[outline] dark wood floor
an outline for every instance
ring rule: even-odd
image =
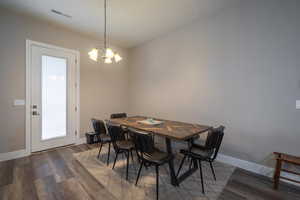
[[[95,147],[87,145],[79,145],[36,154],[29,157],[8,161],[0,162],[0,200],[34,200],[38,199],[45,200],[58,200],[62,199],[83,200],[97,199],[104,200],[116,200],[113,196],[108,193],[104,187],[100,184],[81,167],[74,159],[72,155],[73,153],[87,150]],[[251,199],[277,200],[278,199],[300,199],[300,190],[286,185],[281,186],[280,191],[273,191],[271,181],[263,177],[248,173],[238,168],[233,174],[226,187],[219,198],[220,200]]]
[[[259,175],[251,173],[241,169],[236,169],[232,175],[230,179],[225,188],[219,197],[219,200],[246,200],[250,199],[261,200],[300,200],[300,188],[285,183],[281,183],[278,191],[272,190],[272,182],[269,178]]]

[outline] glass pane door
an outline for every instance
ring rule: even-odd
[[[67,136],[67,59],[43,55],[42,58],[42,106],[42,130],[41,139],[46,140],[61,137]]]

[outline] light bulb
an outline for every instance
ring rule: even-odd
[[[105,57],[107,58],[111,58],[110,59],[114,57],[114,52],[109,48],[107,48],[105,53]]]
[[[88,54],[90,58],[91,59],[95,61],[97,61],[98,57],[98,49],[94,48],[88,53]]]
[[[104,63],[109,64],[113,63],[112,62],[112,59],[110,58],[105,58]]]
[[[119,54],[115,54],[114,57],[116,63],[120,62],[122,59],[122,58]]]

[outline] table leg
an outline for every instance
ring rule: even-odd
[[[169,168],[171,180],[171,184],[174,186],[179,186],[176,175],[175,176],[174,164],[174,160],[172,159],[169,163]],[[173,155],[172,150],[171,142],[169,138],[167,138],[165,139],[166,143],[167,151],[170,155]]]

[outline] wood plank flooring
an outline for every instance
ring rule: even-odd
[[[116,200],[113,196],[86,171],[73,157],[73,153],[85,151],[95,147],[88,145],[78,145],[35,154],[29,157],[8,161],[0,162],[0,200],[89,200]],[[300,199],[300,189],[283,184],[280,185],[280,190],[275,192],[272,188],[272,184],[270,180],[264,177],[258,176],[240,169],[237,169],[233,174],[229,182],[219,198],[220,200],[251,199],[277,200],[282,199]]]
[[[248,200],[252,199],[259,200],[300,200],[300,188],[286,183],[280,183],[279,190],[277,191],[272,189],[273,185],[272,181],[268,178],[260,175],[254,174],[244,170],[240,169],[236,169],[232,175],[225,188],[219,197],[219,200]]]
[[[52,151],[44,152],[28,157],[10,161],[0,162],[0,200],[63,200],[91,200],[95,199],[106,200],[116,200],[110,193],[82,168],[72,156],[73,153],[88,150],[92,146],[84,145],[70,147],[57,149]]]

